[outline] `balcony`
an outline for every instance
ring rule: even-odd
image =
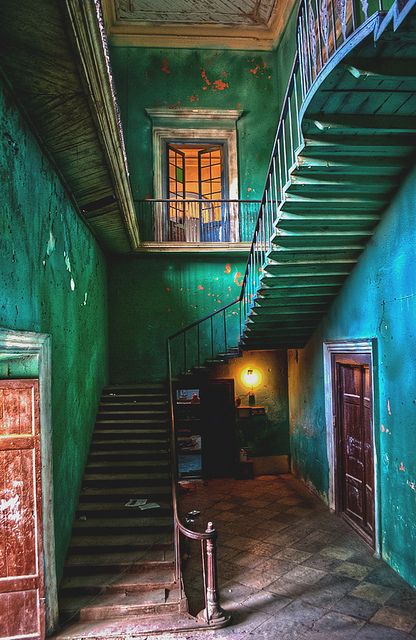
[[[205,250],[222,251],[226,250],[247,252],[250,247],[261,201],[226,199],[217,200],[199,199],[147,199],[135,201],[137,218],[141,234],[142,247],[144,251],[159,250],[184,251],[198,251]]]

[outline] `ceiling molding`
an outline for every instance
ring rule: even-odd
[[[279,42],[291,13],[298,0],[277,0],[268,25],[233,25],[206,23],[171,23],[159,24],[134,21],[119,20],[116,14],[114,0],[102,0],[106,28],[111,44],[117,46],[161,47],[170,48],[208,48],[250,50],[272,50]]]

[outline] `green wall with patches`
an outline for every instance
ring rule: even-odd
[[[274,54],[270,52],[251,52],[219,50],[163,49],[113,46],[111,50],[111,60],[118,93],[124,129],[134,197],[140,199],[153,196],[152,124],[144,109],[151,107],[240,109],[244,112],[237,124],[240,197],[244,199],[261,199],[277,123],[278,109],[276,98],[276,76],[274,72]]]
[[[373,237],[325,319],[304,350],[289,353],[289,394],[292,452],[295,470],[321,494],[328,495],[328,463],[327,459],[323,371],[323,341],[375,338],[377,347],[374,377],[375,383],[375,439],[379,464],[379,494],[382,557],[411,584],[416,587],[416,373],[415,363],[416,343],[416,171],[415,167],[386,212]]]
[[[160,381],[166,378],[166,338],[190,323],[235,300],[240,294],[245,265],[240,259],[231,259],[233,254],[226,256],[169,254],[162,257],[158,255],[141,257],[129,256],[113,258],[109,267],[109,298],[111,302],[109,310],[110,332],[110,373],[112,381],[116,383]],[[236,309],[232,308],[227,313],[228,338],[230,346],[236,343],[239,317]],[[208,326],[201,332],[202,358],[209,355]],[[183,353],[182,342],[176,341],[173,351],[178,365],[183,366]],[[196,332],[190,332],[187,345],[189,354],[196,353]],[[214,327],[214,336],[219,348],[223,348],[220,338],[221,320]]]
[[[57,572],[60,577],[71,530],[81,480],[101,389],[107,377],[107,329],[106,270],[103,255],[87,228],[77,215],[60,182],[28,127],[8,95],[0,88],[0,270],[1,275],[0,298],[0,328],[46,333],[52,336],[52,416]],[[5,377],[34,374],[31,362],[8,361],[0,365],[0,376]]]

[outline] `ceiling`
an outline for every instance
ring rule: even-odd
[[[263,50],[272,49],[280,36],[296,0],[103,0],[107,31],[113,44],[143,46],[190,47],[225,47]]]
[[[172,1],[162,0],[114,0],[115,11],[118,21],[124,23],[139,22],[159,24],[169,23],[188,24],[186,23],[199,24],[248,25],[258,24],[267,27],[277,0],[241,0],[237,3],[233,0],[212,0],[208,2],[204,0],[176,0]]]

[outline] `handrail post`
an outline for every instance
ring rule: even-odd
[[[205,533],[211,536],[205,541],[206,551],[206,608],[198,614],[198,618],[202,619],[213,626],[222,625],[226,623],[230,618],[229,614],[225,613],[220,604],[220,599],[218,587],[217,558],[216,542],[217,536],[216,531],[212,522],[208,522],[207,528]]]

